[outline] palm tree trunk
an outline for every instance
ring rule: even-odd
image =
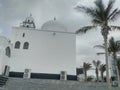
[[[101,70],[101,79],[103,83],[103,72]]]
[[[109,68],[108,55],[108,50],[107,37],[108,34],[102,34],[104,39],[105,45],[105,54],[106,66],[106,78],[108,89],[109,90],[111,90],[110,78],[108,77],[110,77],[109,74]]]
[[[115,53],[114,51],[113,55],[115,62],[115,66],[117,74],[118,83],[118,87],[120,87],[120,82],[119,71],[117,61],[116,51]]]
[[[106,21],[102,28],[101,33],[103,37],[105,45],[105,54],[106,68],[106,76],[107,86],[108,90],[111,90],[111,85],[110,80],[109,76],[110,78],[109,73],[109,68],[108,55],[109,55],[108,50],[108,43],[107,45],[109,31],[108,24]]]
[[[117,63],[119,74],[119,78],[120,76],[120,61],[117,61]]]
[[[98,68],[96,68],[96,77],[98,83]]]
[[[119,78],[120,76],[120,68],[119,70]]]
[[[87,71],[85,69],[84,73],[85,77],[85,81],[87,81]]]

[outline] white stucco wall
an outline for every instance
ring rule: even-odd
[[[61,70],[63,70],[67,71],[67,74],[70,74],[75,75],[76,73],[76,38],[75,34],[71,33],[60,32],[56,32],[56,35],[53,35],[53,32],[49,31],[42,30],[38,30],[25,28],[21,28],[13,27],[12,29],[12,33],[11,40],[13,44],[13,48],[16,41],[20,41],[21,42],[21,46],[20,49],[13,49],[13,53],[12,57],[10,61],[10,70],[12,71],[23,72],[25,68],[29,68],[33,71],[31,72],[40,73],[56,73],[54,74],[60,73]],[[23,43],[27,41],[28,43],[29,41],[29,49],[27,50],[23,49]],[[23,33],[25,33],[25,37],[22,37]]]
[[[10,47],[12,53],[12,46],[7,38],[6,38],[2,36],[0,36],[0,74],[3,74],[5,67],[5,65],[9,65],[10,59],[9,57],[5,55],[6,51],[5,49],[8,47]]]

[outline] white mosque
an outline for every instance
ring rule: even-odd
[[[68,31],[66,27],[61,23],[56,20],[56,19],[48,21],[42,25],[41,29],[36,29],[36,28],[33,17],[32,16],[28,16],[20,25],[20,27],[12,27],[12,31],[10,39],[8,39],[4,37],[0,37],[0,74],[6,73],[6,70],[12,72],[24,72],[26,68],[27,69],[28,69],[33,73],[45,73],[60,74],[61,71],[65,71],[67,74],[72,75],[76,75],[76,37],[75,33],[69,32]]]

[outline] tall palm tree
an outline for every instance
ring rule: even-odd
[[[112,54],[115,64],[115,69],[116,67],[118,81],[118,85],[120,88],[120,81],[119,68],[117,56],[117,52],[119,52],[120,50],[120,43],[119,45],[117,40],[116,42],[112,36],[109,41],[109,48],[108,48],[110,53]]]
[[[87,71],[92,67],[90,63],[88,63],[84,62],[83,64],[83,68],[85,77],[85,81],[87,81]]]
[[[111,90],[111,88],[109,76],[109,72],[108,67],[109,69],[108,62],[108,49],[107,51],[108,46],[107,44],[109,31],[113,29],[120,29],[120,27],[116,26],[109,25],[110,20],[111,21],[114,21],[119,18],[116,17],[120,16],[120,10],[118,8],[114,9],[113,8],[115,1],[116,0],[109,0],[108,4],[107,5],[107,6],[104,5],[102,0],[97,0],[93,3],[95,3],[95,7],[91,7],[79,6],[76,7],[77,10],[85,13],[89,15],[90,17],[91,15],[93,26],[86,26],[76,31],[76,33],[86,33],[87,31],[92,29],[96,27],[96,26],[100,26],[101,28],[101,33],[103,37],[105,44],[105,49],[106,65],[106,72],[107,78],[108,90]]]
[[[99,74],[99,67],[101,63],[99,60],[95,61],[96,60],[93,60],[93,64],[95,67],[96,79],[97,83],[99,80],[99,76],[98,78]]]
[[[105,75],[103,75],[106,70],[106,64],[101,64],[99,68],[101,76],[102,82],[104,80],[103,76]]]

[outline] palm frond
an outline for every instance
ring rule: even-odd
[[[99,66],[101,63],[102,62],[98,60],[97,62],[97,66]]]
[[[105,14],[107,18],[108,16],[108,20],[112,9],[115,2],[115,0],[109,0],[108,4],[105,10]]]
[[[105,72],[106,70],[106,64],[101,64],[99,69],[101,72]]]
[[[101,21],[105,21],[106,20],[105,13],[105,5],[104,5],[102,0],[97,0],[95,1],[96,9],[95,7],[96,11],[97,17],[94,17],[100,19]]]
[[[105,52],[98,52],[100,53],[95,53],[98,55],[105,54]]]
[[[117,30],[115,29],[120,30],[120,26],[111,26],[109,27],[113,30]]]
[[[115,9],[109,14],[108,19],[108,20],[116,13],[118,9]]]
[[[113,21],[117,20],[120,15],[120,10],[116,9],[110,14],[110,16],[108,18],[109,21]]]
[[[100,10],[104,10],[105,8],[105,7],[102,0],[96,0],[95,3],[96,7]]]
[[[93,60],[93,63],[95,67],[99,67],[99,66],[101,63],[101,61],[97,60],[98,61]]]
[[[120,46],[119,41],[115,41],[113,37],[111,37],[109,41],[109,51],[112,52],[116,52],[120,51]]]
[[[100,25],[101,26],[102,25],[102,21],[100,19],[96,18],[95,17],[92,21],[93,24],[96,25]]]
[[[88,63],[84,62],[83,64],[83,68],[86,72],[87,71],[92,67],[90,63]]]
[[[94,48],[96,48],[105,49],[105,45],[95,45]]]
[[[103,19],[103,15],[101,15],[101,14],[99,10],[98,9],[98,8],[87,7],[83,6],[78,6],[74,9],[76,9],[81,12],[83,12],[90,16],[91,18],[96,19],[98,20],[96,21],[100,20],[99,21],[101,20],[101,16],[102,16],[102,17]],[[95,22],[94,24],[96,24]]]
[[[90,7],[90,8],[83,6],[77,6],[75,9],[78,11],[83,12],[93,17],[94,16],[96,15],[95,12],[94,8]]]
[[[115,42],[113,37],[111,37],[109,41],[109,49],[111,52],[115,51]]]
[[[95,25],[103,26],[105,24],[110,21],[112,21],[116,20],[119,15],[120,17],[120,10],[118,8],[114,9],[113,10],[113,6],[115,2],[115,0],[109,0],[107,7],[106,8],[104,3],[103,5],[103,0],[96,0],[95,3],[96,7],[91,7],[81,6],[77,6],[76,9],[81,12],[83,12],[89,15],[92,19],[92,23]],[[88,30],[84,30],[85,32]]]
[[[90,30],[96,28],[96,26],[87,26],[83,27],[80,29],[76,31],[76,34],[81,33],[85,33]]]

